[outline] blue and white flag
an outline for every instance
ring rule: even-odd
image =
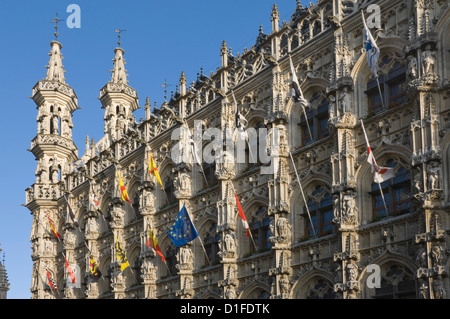
[[[180,247],[185,245],[196,238],[198,234],[193,224],[192,223],[186,208],[183,204],[183,207],[179,213],[179,214],[172,226],[168,232],[169,237],[173,243],[176,247]]]
[[[366,50],[366,54],[369,67],[372,73],[373,73],[376,79],[378,76],[378,62],[380,55],[380,51],[365,21],[363,11],[361,11],[363,23],[365,31],[365,35],[366,43],[365,41]]]

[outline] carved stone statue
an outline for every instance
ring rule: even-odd
[[[190,263],[192,258],[192,254],[190,249],[185,247],[181,247],[180,250],[180,263],[181,265],[185,265]]]
[[[439,189],[439,168],[436,164],[435,166],[431,166],[427,169],[429,185],[429,189]]]
[[[417,60],[414,56],[410,55],[412,56],[408,56],[408,74],[411,79],[413,79],[417,78]]]
[[[232,252],[234,253],[236,248],[234,236],[232,234],[228,233],[225,236],[225,250],[228,252]]]
[[[347,277],[348,281],[356,281],[358,276],[358,267],[356,264],[350,263],[346,266],[347,273]]]
[[[423,75],[435,74],[435,65],[436,61],[435,54],[430,48],[430,45],[427,45],[425,51],[422,52],[422,63]]]

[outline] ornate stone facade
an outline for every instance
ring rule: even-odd
[[[272,29],[270,34],[258,33],[254,46],[234,56],[224,41],[220,49],[221,67],[208,76],[202,72],[189,87],[183,72],[180,77],[179,86],[170,99],[152,110],[148,98],[145,107],[145,119],[138,123],[132,113],[140,107],[136,90],[128,85],[124,61],[125,49],[116,48],[111,80],[101,89],[99,98],[105,113],[104,137],[98,142],[86,140],[86,152],[80,157],[72,138],[72,114],[78,107],[75,92],[65,81],[59,42],[53,40],[47,77],[34,86],[32,97],[37,106],[37,134],[31,144],[31,151],[37,158],[36,183],[26,190],[26,204],[33,216],[31,235],[33,269],[32,298],[294,298],[409,298],[446,299],[450,292],[447,234],[450,229],[450,52],[450,10],[448,1],[408,0],[376,1],[381,10],[381,29],[371,29],[380,49],[379,72],[381,101],[377,84],[367,64],[360,11],[375,3],[368,0],[320,0],[306,8],[298,1],[290,21],[280,22],[276,4],[270,14]],[[278,128],[278,163],[274,174],[261,174],[266,165],[252,162],[249,149],[245,150],[246,163],[237,163],[231,154],[224,163],[208,164],[178,163],[171,152],[179,144],[170,137],[180,126],[193,131],[194,125],[224,131],[235,126],[233,92],[237,107],[252,129],[266,128],[270,137]],[[187,206],[204,246],[196,239],[179,250],[174,247],[167,234],[183,204]],[[364,124],[373,153],[380,165],[394,168],[396,177],[380,185],[373,182],[361,120]],[[306,114],[291,98],[291,74],[289,54],[307,103]],[[80,270],[81,288],[74,289],[67,286],[64,260],[61,253]],[[97,261],[103,277],[97,282],[89,281],[89,249]],[[130,267],[122,272],[115,251],[116,235],[127,255]],[[249,223],[254,242],[247,235],[237,214],[236,191]],[[153,230],[167,262],[146,245],[149,229]],[[159,170],[165,189],[148,172],[150,150]],[[120,170],[132,204],[122,201],[116,168]],[[44,281],[46,267],[51,271],[61,291],[54,293]],[[50,231],[47,213],[64,240],[59,242]],[[69,202],[80,227],[76,228],[66,209]],[[101,201],[101,214],[92,204],[93,196]],[[299,186],[293,164],[297,169],[304,195]],[[368,284],[372,279],[380,283],[377,287]],[[382,194],[389,209],[383,207]]]

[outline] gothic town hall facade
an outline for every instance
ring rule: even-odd
[[[32,100],[37,104],[37,134],[32,140],[30,149],[37,161],[36,182],[26,189],[26,204],[32,215],[31,243],[33,266],[31,285],[32,298],[67,298],[110,299],[116,298],[185,299],[227,298],[236,299],[353,299],[386,298],[448,299],[450,295],[449,267],[450,195],[450,4],[445,0],[320,0],[304,8],[298,0],[289,21],[281,21],[276,4],[269,13],[272,25],[271,33],[255,32],[255,45],[238,53],[232,52],[225,41],[217,51],[222,65],[209,75],[199,72],[198,78],[189,84],[182,71],[176,92],[160,106],[151,107],[149,100],[140,106],[137,92],[128,83],[124,62],[125,48],[115,48],[111,80],[100,90],[99,100],[104,111],[104,137],[97,141],[87,139],[85,153],[80,155],[72,137],[72,115],[78,108],[76,92],[65,80],[60,43],[52,40],[47,75],[32,88]],[[254,162],[249,146],[242,150],[245,161],[202,163],[174,161],[174,133],[183,126],[193,134],[195,126],[224,130],[235,127],[235,104],[249,128],[266,129],[269,137],[278,129],[278,166],[272,175],[261,173],[270,163]],[[380,28],[371,27],[371,32],[380,50],[378,83],[368,66],[361,9],[368,18],[368,7],[376,2],[381,11]],[[167,233],[184,204],[200,236],[180,248],[174,246]],[[378,165],[394,169],[395,176],[380,184],[374,182],[364,131]],[[293,75],[295,71],[307,105],[304,109],[293,101],[291,91]],[[248,236],[239,215],[235,193],[245,214],[252,236]],[[156,164],[163,187],[149,171],[150,154]],[[155,237],[165,261],[148,243],[150,229]],[[102,275],[95,280],[90,275],[92,257]],[[145,108],[145,118],[138,122],[132,113],[139,108]],[[118,258],[118,242],[130,265],[123,270],[124,261]],[[78,286],[71,286],[67,263],[75,274]],[[123,201],[121,191],[125,186],[130,201]],[[196,141],[197,147],[204,148],[209,141]],[[49,277],[53,279],[56,290],[49,285]]]

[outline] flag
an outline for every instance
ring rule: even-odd
[[[67,203],[67,207],[69,215],[75,227],[79,228],[79,225],[71,208],[68,202]]]
[[[198,234],[194,226],[191,221],[185,205],[183,207],[180,211],[177,218],[168,232],[169,237],[177,248],[185,245],[196,238]]]
[[[148,167],[149,174],[154,175],[156,178],[158,182],[161,186],[161,189],[163,189],[163,185],[157,168],[153,158],[151,154],[151,152],[149,152],[150,157],[149,164],[149,169]]]
[[[372,73],[373,73],[376,79],[378,76],[378,60],[380,55],[380,51],[365,21],[364,14],[362,10],[361,11],[364,28],[365,34],[366,43],[365,41],[366,51],[366,55],[369,67]]]
[[[47,211],[47,217],[48,217],[51,229],[56,238],[59,239],[63,237],[57,232],[49,215]]]
[[[126,255],[124,251],[121,247],[119,242],[116,237],[116,258],[119,260],[121,260],[121,271],[122,271],[128,267],[129,267],[129,263],[127,259]]]
[[[119,177],[120,189],[122,197],[122,200],[125,201],[129,202],[130,204],[132,203],[128,196],[128,194],[126,190],[126,188],[121,178],[119,171],[117,169],[117,173]]]
[[[52,289],[56,291],[57,290],[58,290],[57,284],[56,283],[52,277],[47,267],[46,268],[47,276],[48,280],[48,284]]]
[[[72,283],[75,283],[76,282],[76,278],[73,271],[70,266],[65,256],[64,255],[65,260],[66,268],[70,276]]]
[[[146,244],[148,246],[154,249],[161,257],[163,261],[164,262],[165,262],[165,258],[161,251],[161,250],[154,234],[152,230],[150,228],[149,233],[149,238]]]
[[[92,254],[90,254],[90,271],[89,275],[92,282],[97,282],[101,276],[101,273],[95,260]]]
[[[385,181],[395,176],[394,169],[395,168],[385,167],[381,167],[377,165],[376,161],[370,146],[366,133],[362,119],[361,118],[361,123],[368,150],[368,154],[367,161],[371,166],[372,172],[374,176],[374,182],[380,184]]]
[[[303,96],[302,90],[301,90],[292,60],[291,56],[289,54],[290,61],[290,65],[292,76],[292,80],[291,95],[294,102],[300,102],[304,108],[308,104],[306,100]]]
[[[395,175],[394,168],[386,167],[382,167],[378,166],[373,155],[373,153],[369,145],[368,150],[368,156],[367,161],[371,164],[372,170],[373,175],[374,173],[374,182],[380,184],[385,181],[395,177]]]
[[[249,232],[250,230],[249,225],[247,221],[244,213],[240,203],[238,199],[238,197],[236,193],[235,192],[235,196],[238,209],[238,213],[241,218],[243,226],[246,231],[247,238],[248,236],[249,238]]]

